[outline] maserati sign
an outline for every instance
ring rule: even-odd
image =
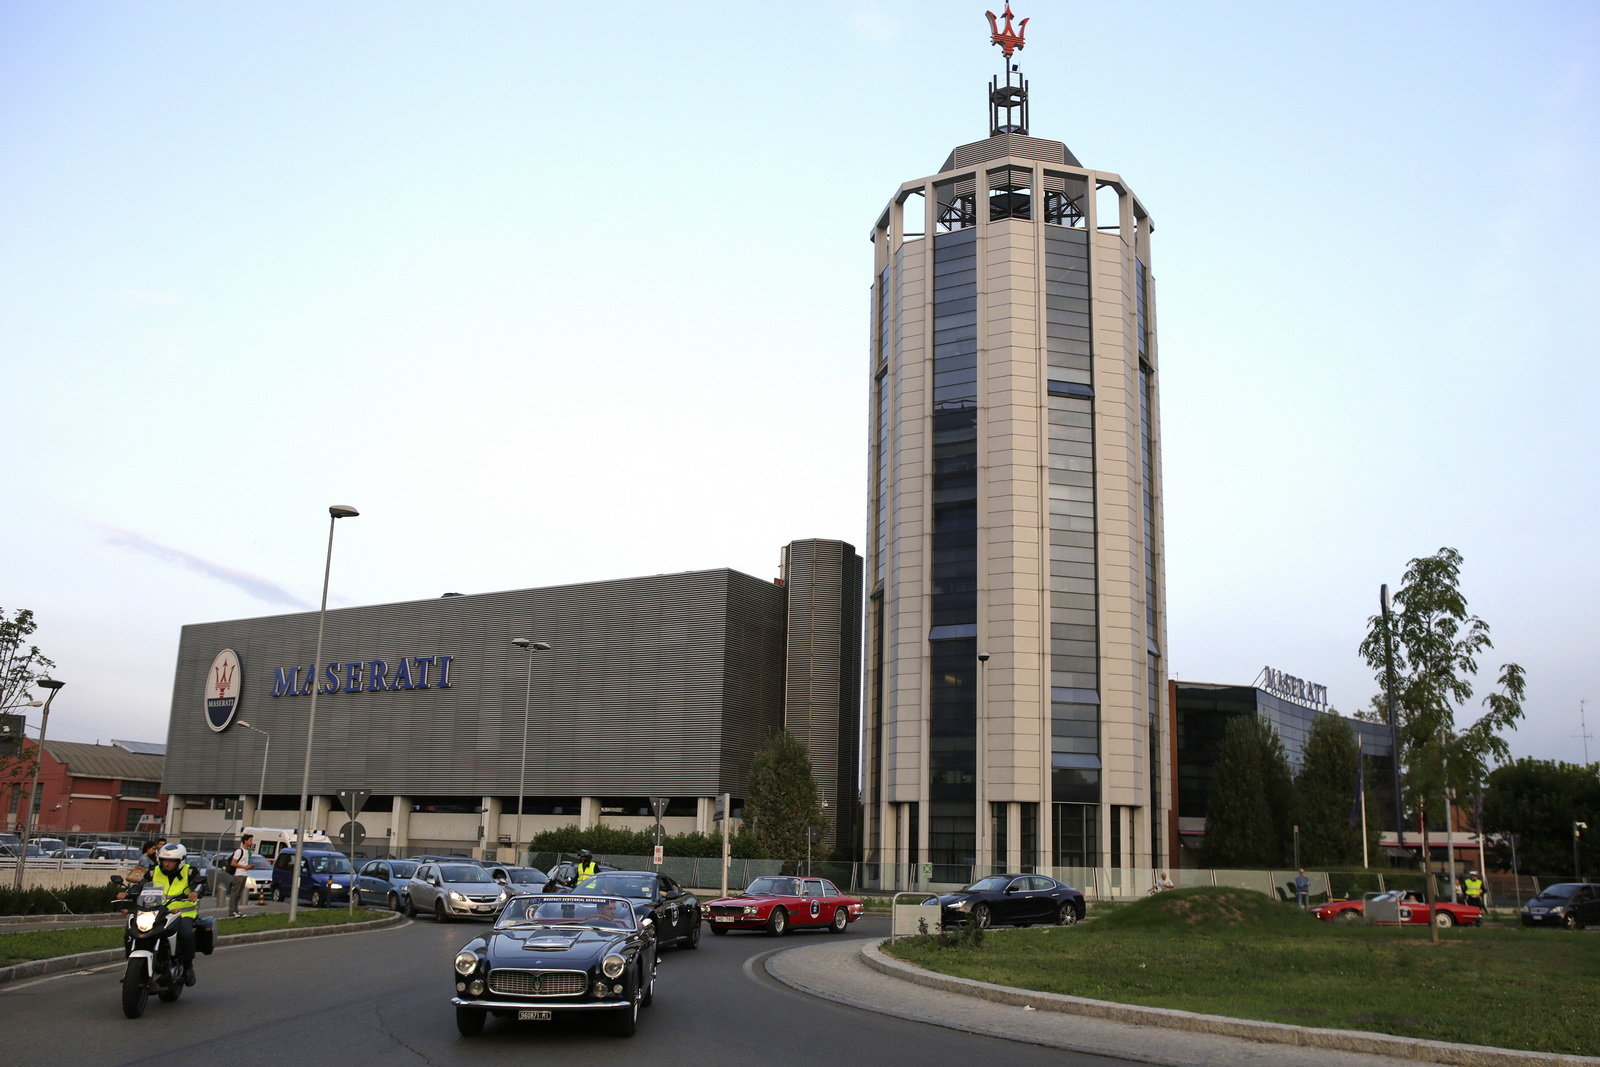
[[[205,688],[205,714],[208,727],[214,732],[221,732],[231,724],[237,710],[243,679],[241,663],[233,649],[224,649],[216,655],[208,672]]]

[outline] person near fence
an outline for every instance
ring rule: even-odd
[[[1308,909],[1309,904],[1310,880],[1304,869],[1300,868],[1293,882],[1296,904],[1302,910]]]
[[[1175,888],[1175,884],[1166,871],[1160,871],[1156,876],[1149,891],[1152,894],[1158,892]]]
[[[1484,908],[1484,883],[1477,870],[1471,869],[1463,882],[1466,904],[1480,908]]]
[[[229,884],[227,901],[229,918],[243,918],[242,904],[248,887],[247,872],[251,869],[253,856],[253,835],[246,833],[240,838],[240,844],[228,858],[227,867],[231,876]]]

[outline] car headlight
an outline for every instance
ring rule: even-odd
[[[748,916],[753,916],[758,914],[759,910],[758,906],[752,905],[747,905],[743,907],[743,913]]]
[[[602,972],[607,978],[616,979],[621,975],[626,967],[626,961],[623,956],[616,954],[609,954],[602,960],[601,967]]]
[[[332,890],[338,890],[344,887],[340,882],[330,882],[329,887]]]
[[[478,958],[475,953],[468,951],[462,951],[454,957],[454,967],[458,974],[465,976],[469,975],[478,967]]]
[[[467,899],[464,895],[457,891],[452,890],[448,892],[448,897],[452,902],[465,904],[467,903]]]
[[[137,915],[134,922],[135,929],[140,933],[149,934],[153,929],[156,922],[156,916],[154,913],[146,912]]]
[[[965,898],[949,902],[946,906],[959,911],[969,910],[972,906],[972,900]]]

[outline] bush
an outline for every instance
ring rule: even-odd
[[[535,835],[529,845],[530,852],[572,855],[586,847],[599,858],[610,856],[650,856],[653,849],[653,835],[648,832],[597,826],[587,830],[571,825]],[[722,842],[721,834],[690,833],[667,836],[663,844],[668,856],[690,858],[716,858],[721,856]],[[753,835],[744,830],[734,835],[730,843],[730,856],[739,859],[768,859],[761,851]]]
[[[112,910],[112,900],[117,889],[109,883],[103,886],[80,886],[61,890],[29,889],[18,892],[8,887],[0,888],[0,915],[104,914]]]

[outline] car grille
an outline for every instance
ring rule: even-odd
[[[505,969],[497,969],[490,972],[489,989],[496,994],[531,996],[574,996],[584,992],[588,984],[588,975],[581,971],[548,971]]]
[[[741,905],[714,905],[709,908],[711,916],[744,916],[744,907]]]

